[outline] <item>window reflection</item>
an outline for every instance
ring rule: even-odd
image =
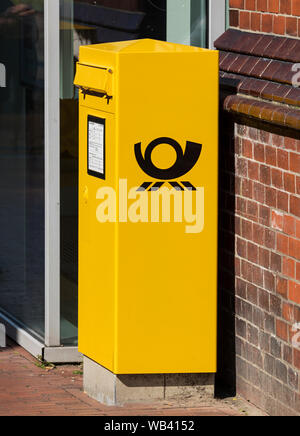
[[[6,88],[0,88],[0,130],[1,134],[0,151],[0,309],[23,325],[35,335],[42,338],[44,334],[44,48],[44,20],[42,0],[31,1],[29,5],[24,1],[1,0],[0,7],[0,63],[4,64],[6,71]]]

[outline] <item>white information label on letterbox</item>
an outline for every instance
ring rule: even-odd
[[[89,116],[88,121],[88,172],[90,175],[104,179],[105,177],[105,120],[95,117]]]

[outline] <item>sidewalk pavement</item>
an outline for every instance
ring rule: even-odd
[[[110,407],[104,406],[89,398],[82,390],[82,375],[79,367],[75,365],[65,365],[54,368],[41,368],[39,362],[23,349],[9,340],[7,349],[0,349],[0,416],[103,416],[226,416],[242,416],[247,414],[245,410],[241,410],[242,406],[240,402],[216,400],[199,405],[186,403],[167,402],[151,404],[130,404],[123,407]]]

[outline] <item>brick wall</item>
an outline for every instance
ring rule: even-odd
[[[221,150],[220,241],[220,337],[223,347],[220,351],[221,378],[230,381],[237,379],[237,392],[272,415],[289,414],[300,414],[300,350],[292,343],[295,333],[292,329],[295,323],[300,323],[300,140],[240,124],[234,124],[228,120],[223,125]],[[235,328],[235,339],[232,337]]]
[[[230,0],[230,26],[250,31],[268,33],[272,33],[280,35],[286,35],[295,37],[300,36],[300,0]]]

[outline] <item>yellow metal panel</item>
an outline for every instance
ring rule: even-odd
[[[105,232],[96,220],[97,198],[97,192],[99,188],[99,180],[87,174],[87,126],[88,115],[99,116],[99,112],[83,106],[84,101],[81,95],[81,106],[79,120],[80,147],[79,154],[80,169],[79,174],[79,343],[83,353],[96,361],[101,357],[102,365],[110,369],[114,369],[115,327],[115,308],[116,302],[115,298],[116,280],[117,273],[115,264],[116,224],[104,224]],[[113,145],[110,150],[110,159],[107,170],[108,177],[106,182],[110,187],[115,185],[115,172],[116,150]],[[114,114],[105,113],[106,128],[110,133],[110,144],[115,144],[115,131]]]
[[[79,323],[79,348],[82,353],[117,374],[216,372],[217,306],[218,133],[218,52],[156,41],[147,40],[81,47],[79,62],[92,65],[105,65],[114,69],[114,98],[104,105],[94,96],[80,97],[80,148]],[[104,180],[88,174],[87,159],[88,115],[106,120],[106,174]],[[100,188],[112,187],[117,198],[116,223],[99,223],[95,215],[104,201],[96,198]],[[182,222],[174,222],[175,199],[170,201],[172,220],[166,220],[168,214],[156,216],[153,205],[160,204],[158,198],[167,193],[175,181],[183,190],[172,194],[176,200],[182,199]],[[135,222],[139,211],[136,202],[140,197],[148,201],[148,222]],[[193,222],[189,221],[184,207],[192,199],[199,216]],[[136,191],[145,182],[153,184],[160,182],[162,186],[155,192]],[[149,155],[157,172],[143,166]],[[196,192],[187,190],[185,182],[197,188]],[[168,169],[173,166],[173,175]],[[141,156],[137,154],[140,146]],[[94,72],[96,81],[97,68]]]
[[[78,63],[77,66],[76,76],[74,82],[76,86],[95,91],[99,93],[103,93],[107,94],[111,96],[112,94],[112,84],[111,86],[112,78],[112,70],[105,68],[97,68],[85,65]],[[94,71],[95,68],[98,71]]]

